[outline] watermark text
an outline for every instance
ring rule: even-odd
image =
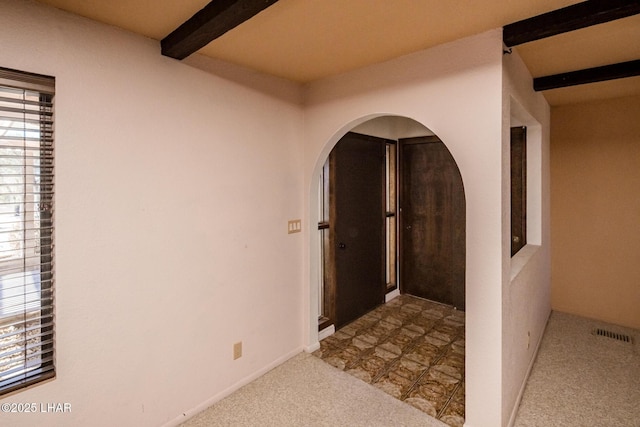
[[[2,403],[0,406],[0,411],[4,413],[72,413],[71,403],[49,402],[33,403],[35,402],[25,403],[19,402],[21,403]]]

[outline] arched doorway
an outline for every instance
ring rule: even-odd
[[[465,201],[460,172],[450,152],[440,139],[420,123],[403,117],[387,116],[367,121],[340,136],[324,164],[318,186],[319,277],[321,302],[319,312],[324,315],[320,330],[325,328],[320,348],[314,354],[329,363],[446,422],[464,423],[464,335]],[[338,310],[350,310],[349,304],[354,304],[353,317],[346,317]]]
[[[321,172],[318,187],[318,228],[319,234],[318,281],[320,329],[332,325],[339,327],[368,311],[399,293],[405,293],[453,306],[463,311],[465,307],[465,199],[462,179],[457,164],[443,141],[425,126],[409,118],[397,116],[382,116],[364,122],[342,135],[327,157]]]

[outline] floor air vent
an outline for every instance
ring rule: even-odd
[[[616,333],[605,329],[601,329],[597,328],[599,329],[594,329],[592,333],[595,335],[609,338],[624,342],[631,343],[632,341],[630,336],[628,335]]]

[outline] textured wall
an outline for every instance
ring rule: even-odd
[[[531,76],[518,54],[504,55],[503,128],[503,219],[503,243],[502,320],[503,425],[507,425],[514,417],[530,369],[532,365],[550,313],[550,273],[549,176],[549,107],[542,94],[534,92],[531,85]],[[527,245],[511,258],[510,195],[510,126],[527,126]]]

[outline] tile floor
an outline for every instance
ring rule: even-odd
[[[464,369],[465,336],[464,313],[444,305],[406,295],[401,295],[340,329],[334,334],[321,341],[321,348],[313,354],[330,364],[349,373],[354,376],[419,409],[451,426],[462,426],[464,422],[464,400],[465,392]]]

